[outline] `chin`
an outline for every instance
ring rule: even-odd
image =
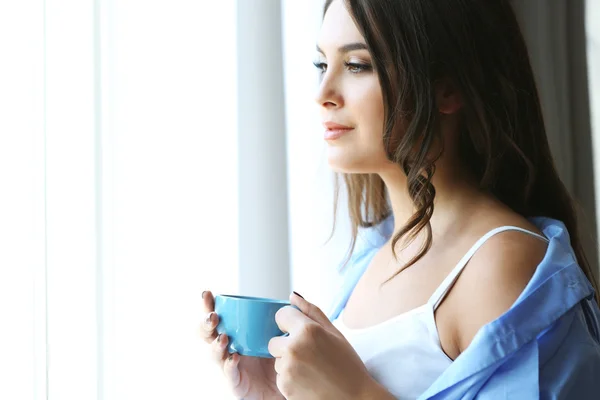
[[[327,159],[329,167],[335,172],[342,173],[351,173],[355,170],[356,166],[356,162],[355,158],[348,152],[341,149],[333,146],[329,146],[327,154]]]
[[[354,173],[377,173],[380,169],[383,163],[387,161],[383,152],[373,151],[360,151],[350,146],[343,146],[329,145],[327,151],[327,160],[330,167],[334,172],[351,174]]]
[[[351,174],[356,173],[370,173],[374,172],[372,168],[368,168],[365,164],[365,160],[355,158],[346,156],[347,157],[334,157],[328,156],[328,163],[330,167],[334,172],[341,173]]]

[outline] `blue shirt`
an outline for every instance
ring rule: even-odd
[[[593,287],[577,263],[566,228],[560,221],[539,217],[530,219],[549,240],[547,252],[524,290],[508,311],[497,319],[483,326],[474,337],[471,343],[427,390],[418,399],[600,399],[600,310],[595,300]],[[344,274],[341,287],[334,300],[328,316],[331,321],[335,320],[341,312],[354,288],[376,252],[389,238],[393,231],[393,219],[389,218],[376,227],[362,231]]]

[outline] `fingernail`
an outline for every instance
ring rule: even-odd
[[[206,322],[207,325],[210,325],[211,324],[211,320],[213,313],[212,311],[207,317],[205,322]]]
[[[203,291],[201,296],[203,300],[205,293],[208,291]]]
[[[293,291],[293,293],[302,298],[303,300],[304,298],[304,297],[295,291]]]

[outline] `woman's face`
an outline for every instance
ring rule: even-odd
[[[335,0],[326,12],[318,40],[316,64],[320,70],[321,78],[320,86],[316,96],[316,102],[320,105],[321,117],[324,127],[324,138],[327,143],[329,164],[335,171],[350,173],[375,173],[388,163],[383,143],[384,110],[382,94],[378,78],[372,66],[372,59],[366,47],[366,43],[353,21],[342,0]],[[348,128],[341,129],[340,125]]]

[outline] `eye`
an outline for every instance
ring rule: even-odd
[[[345,62],[345,65],[350,72],[358,74],[358,73],[370,71],[373,67],[371,65],[358,63]]]
[[[327,64],[323,62],[320,62],[317,61],[313,62],[313,65],[319,70],[321,74],[325,72],[327,68]]]

